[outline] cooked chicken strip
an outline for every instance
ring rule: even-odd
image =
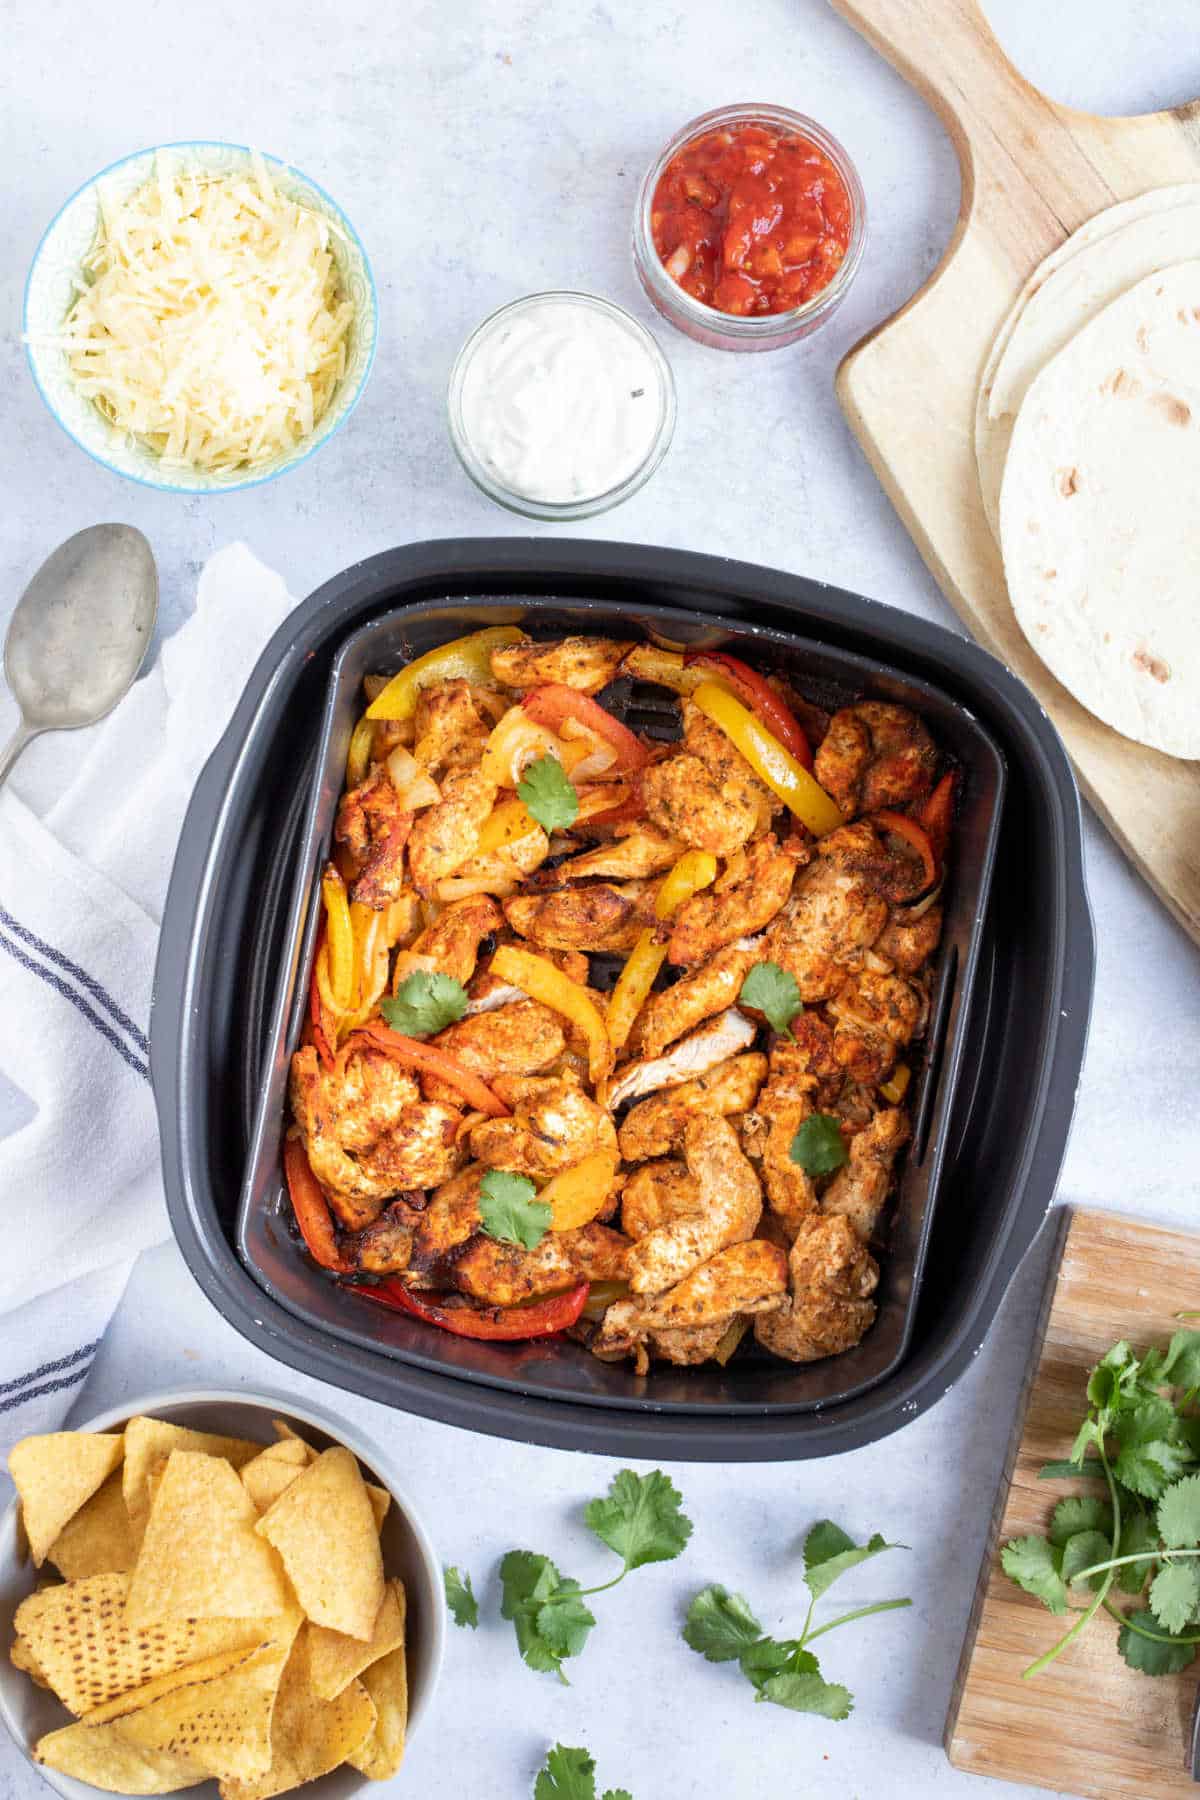
[[[419,692],[415,713],[413,754],[437,781],[450,771],[474,768],[480,763],[485,741],[495,720],[506,704],[497,694],[457,678],[425,685]],[[488,708],[489,697],[495,703]]]
[[[627,1178],[621,1196],[621,1224],[626,1235],[635,1240],[645,1236],[651,1231],[674,1220],[694,1216],[704,1208],[698,1184],[681,1161],[670,1159],[657,1159],[642,1164]]]
[[[659,1227],[633,1245],[628,1257],[628,1279],[635,1294],[656,1294],[679,1283],[686,1274],[720,1250],[751,1237],[761,1216],[762,1198],[758,1178],[740,1148],[735,1131],[725,1118],[695,1112],[683,1130],[683,1147],[688,1170],[699,1188],[704,1210],[695,1217],[680,1219]]]
[[[820,840],[817,850],[818,857],[836,867],[841,874],[852,877],[873,894],[892,904],[913,901],[926,887],[927,874],[924,862],[905,840],[891,833],[883,833],[868,819],[860,819],[836,829]]]
[[[587,694],[594,694],[615,679],[622,659],[632,645],[605,638],[579,636],[546,643],[527,642],[503,646],[491,651],[492,676],[506,687],[524,689],[547,684],[561,684]]]
[[[757,1033],[757,1026],[737,1009],[732,1007],[690,1035],[679,1040],[662,1056],[630,1063],[620,1071],[609,1090],[609,1106],[615,1110],[626,1102],[694,1078],[750,1047]]]
[[[469,1015],[495,1010],[500,1007],[526,998],[523,991],[508,983],[502,982],[486,968],[479,971],[470,984],[470,997],[466,1010]],[[540,947],[542,954],[572,980],[585,987],[589,978],[589,964],[587,956],[583,952]],[[497,908],[499,925],[505,923]]]
[[[492,1167],[535,1177],[548,1177],[600,1150],[616,1150],[617,1134],[608,1113],[590,1098],[575,1075],[539,1077],[500,1076],[492,1083],[495,1093],[514,1110],[512,1117],[480,1120],[469,1133],[472,1155]]]
[[[931,791],[938,756],[927,729],[910,709],[891,703],[867,701],[836,712],[816,753],[814,767],[815,777],[837,802],[845,817],[903,806]]]
[[[792,1300],[776,1312],[756,1318],[754,1329],[758,1342],[771,1353],[793,1362],[809,1362],[836,1355],[856,1345],[873,1322],[876,1308],[870,1297],[878,1284],[879,1268],[846,1219],[815,1213],[802,1221],[788,1258]]]
[[[748,840],[768,827],[776,803],[723,732],[709,721],[690,700],[683,700],[684,743],[681,749],[647,768],[642,778],[642,795],[648,818],[665,834],[722,857],[733,856]]]
[[[817,1081],[808,1070],[806,1057],[788,1054],[794,1047],[778,1042],[772,1048],[768,1080],[758,1096],[754,1114],[766,1122],[766,1134],[761,1140],[761,1172],[770,1207],[792,1237],[804,1217],[817,1208],[817,1194],[811,1178],[789,1155],[799,1125],[813,1113]]]
[[[376,767],[362,784],[344,795],[337,812],[334,835],[337,842],[347,847],[360,869],[350,888],[351,898],[378,911],[397,898],[404,886],[404,852],[414,821],[414,814],[402,807],[384,767]]]
[[[797,879],[792,899],[767,930],[757,960],[773,960],[795,977],[804,1003],[822,1000],[837,992],[852,969],[860,965],[864,951],[879,934],[887,918],[887,902],[856,877],[842,872],[834,861],[821,855]]]
[[[622,1353],[627,1355],[632,1347],[637,1358],[636,1373],[645,1374],[648,1366],[645,1362],[647,1348],[653,1357],[683,1367],[698,1366],[710,1360],[720,1345],[730,1321],[726,1319],[719,1319],[708,1325],[650,1332],[645,1348],[640,1342],[626,1348]],[[598,1354],[602,1354],[597,1343],[593,1346]]]
[[[559,1015],[537,1001],[522,998],[509,1005],[461,1019],[438,1034],[432,1041],[464,1067],[490,1084],[496,1076],[508,1074],[537,1074],[547,1069],[564,1052],[566,1040]],[[451,1100],[457,1091],[434,1077],[422,1077],[422,1088],[427,1098]]]
[[[864,1242],[872,1237],[887,1197],[895,1159],[910,1137],[910,1126],[906,1115],[901,1109],[884,1109],[875,1115],[871,1122],[851,1139],[848,1162],[839,1170],[822,1198],[821,1208],[824,1215],[845,1217]]]
[[[666,1155],[683,1142],[685,1130],[694,1119],[703,1115],[716,1120],[743,1113],[752,1107],[767,1072],[767,1058],[760,1053],[746,1053],[716,1067],[704,1075],[641,1101],[630,1110],[619,1131],[622,1157],[630,1163]]]
[[[414,1223],[411,1263],[414,1270],[436,1276],[448,1258],[480,1230],[479,1198],[482,1179],[488,1173],[485,1165],[476,1162],[441,1184],[431,1196]]]
[[[680,841],[647,828],[639,828],[625,836],[616,838],[595,849],[573,857],[559,866],[555,872],[559,880],[566,881],[597,877],[620,881],[649,877],[669,870],[684,852],[685,847]]]
[[[484,823],[491,812],[498,790],[477,771],[459,771],[448,776],[442,785],[442,799],[417,815],[409,837],[408,850],[414,885],[422,895],[433,895],[439,880],[452,874],[473,855]]]
[[[356,1237],[343,1243],[343,1251],[350,1254],[357,1267],[367,1273],[380,1274],[395,1274],[407,1270],[411,1259],[415,1225],[421,1214],[401,1201],[388,1207],[378,1220],[359,1232]]]
[[[631,1044],[646,1058],[656,1057],[677,1039],[716,1014],[736,1004],[746,975],[751,967],[767,955],[761,941],[740,940],[660,992],[652,993],[640,1012],[631,1035]]]
[[[479,1234],[456,1258],[453,1279],[457,1289],[491,1305],[508,1306],[572,1285],[585,1277],[590,1280],[623,1280],[629,1246],[626,1237],[595,1221],[571,1231],[548,1233],[532,1251]]]
[[[427,969],[445,974],[465,985],[473,976],[481,942],[503,926],[503,917],[495,900],[486,895],[479,895],[448,904],[436,920],[396,957],[393,975],[393,993],[405,977],[416,970]]]
[[[731,1245],[700,1264],[671,1290],[655,1295],[614,1302],[607,1310],[593,1345],[598,1355],[637,1353],[648,1337],[658,1353],[675,1362],[694,1363],[710,1357],[730,1321],[739,1314],[758,1314],[777,1310],[784,1304],[788,1281],[788,1261],[783,1249],[757,1239]]]
[[[935,951],[940,940],[943,922],[943,910],[940,904],[933,904],[918,919],[912,920],[904,908],[894,908],[882,933],[873,946],[875,955],[888,959],[900,973],[915,974]]]
[[[539,947],[579,950],[592,953],[625,953],[632,949],[642,929],[653,918],[654,885],[643,881],[633,881],[619,885],[599,882],[567,887],[538,896],[520,896],[504,902],[505,916],[515,931]]]
[[[908,1043],[924,1023],[926,1008],[925,993],[902,976],[878,973],[865,969],[850,977],[828,1004],[827,1010],[834,1023],[834,1054],[855,1080],[866,1082],[883,1081],[895,1066],[899,1049]]]
[[[736,882],[718,881],[712,888],[693,895],[675,914],[667,954],[672,965],[690,965],[705,960],[730,943],[760,931],[776,916],[789,898],[798,863],[797,855],[779,847],[772,833],[750,845],[738,867]]]

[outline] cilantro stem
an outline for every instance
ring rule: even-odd
[[[608,1582],[587,1588],[573,1590],[573,1598],[584,1598],[593,1596],[609,1590],[621,1582],[629,1571],[627,1566],[618,1575]]]
[[[1132,1618],[1124,1614],[1110,1601],[1106,1599],[1104,1603],[1104,1610],[1122,1626],[1137,1635],[1155,1642],[1172,1645],[1200,1644],[1200,1634],[1174,1637],[1156,1633],[1135,1622]]]
[[[1102,1583],[1091,1603],[1062,1638],[1052,1648],[1023,1671],[1022,1679],[1028,1679],[1045,1669],[1080,1635],[1105,1601],[1114,1577],[1114,1567],[1109,1564]],[[1108,1487],[1113,1515],[1112,1547],[1114,1551],[1120,1540],[1121,1523],[1119,1495],[1105,1451],[1102,1433],[1097,1439],[1097,1449]]]
[[[842,1625],[870,1615],[911,1606],[912,1602],[910,1598],[903,1598],[866,1606],[848,1613],[821,1626],[809,1634],[806,1629],[800,1640],[802,1645],[813,1641],[828,1632]],[[811,1606],[809,1615],[811,1619]]]
[[[1094,1574],[1139,1562],[1200,1556],[1200,1548],[1184,1549],[1172,1549],[1161,1546],[1155,1550],[1129,1554],[1096,1564],[1080,1571],[1072,1578],[1076,1581],[1080,1581]]]

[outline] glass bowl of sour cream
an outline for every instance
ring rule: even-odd
[[[675,391],[669,366],[651,333],[624,309],[600,297],[572,291],[551,291],[524,296],[489,315],[466,340],[451,373],[448,396],[449,429],[453,446],[471,480],[494,501],[525,516],[548,519],[583,518],[615,506],[640,488],[659,465],[669,445],[675,422]]]

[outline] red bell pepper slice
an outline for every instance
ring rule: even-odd
[[[523,1306],[480,1308],[470,1306],[450,1307],[420,1297],[398,1280],[386,1280],[375,1286],[354,1288],[361,1296],[462,1337],[490,1341],[516,1341],[554,1336],[579,1320],[588,1296],[590,1283],[585,1279],[572,1289]]]
[[[320,1266],[338,1273],[351,1272],[355,1266],[343,1257],[338,1247],[331,1213],[323,1191],[312,1170],[303,1142],[298,1137],[288,1137],[284,1142],[283,1156],[284,1170],[295,1217],[308,1251]]]
[[[917,817],[928,836],[939,867],[944,863],[953,821],[957,777],[954,771],[945,774],[920,808]]]
[[[509,1110],[487,1084],[445,1051],[397,1032],[380,1020],[372,1020],[353,1034],[348,1043],[352,1045],[356,1038],[363,1037],[399,1061],[419,1071],[436,1077],[458,1089],[471,1108],[492,1117],[509,1117]]]
[[[524,698],[522,704],[529,716],[552,731],[559,732],[566,720],[574,720],[601,739],[615,752],[615,769],[634,770],[644,767],[649,759],[649,752],[636,735],[592,698],[562,684],[548,684],[531,690]]]
[[[684,665],[709,668],[728,685],[805,769],[812,770],[813,753],[804,729],[781,697],[761,674],[740,659],[726,652],[705,650],[685,653]]]
[[[637,822],[644,816],[645,805],[641,789],[640,775],[635,774],[631,779],[631,790],[623,801],[600,812],[590,814],[584,823],[588,826],[608,827]]]
[[[923,826],[916,820],[903,813],[887,810],[882,810],[870,816],[871,823],[904,839],[918,855],[923,866],[924,880],[917,893],[925,892],[937,879],[937,861],[929,835]]]

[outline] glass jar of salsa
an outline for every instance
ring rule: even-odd
[[[671,140],[644,178],[634,220],[634,261],[642,285],[659,311],[686,334],[717,349],[774,349],[808,335],[828,318],[843,298],[862,258],[866,232],[865,198],[857,173],[841,145],[813,120],[783,107],[747,104],[717,109],[690,122]]]

